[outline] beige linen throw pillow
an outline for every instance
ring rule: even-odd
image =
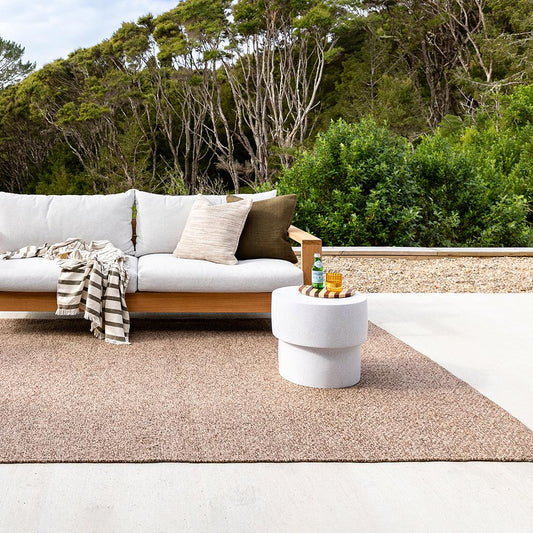
[[[174,257],[189,259],[200,259],[222,264],[237,264],[235,254],[245,222],[252,205],[252,200],[248,199],[238,202],[227,204],[213,205],[204,197],[198,196],[191,210],[180,240],[173,253]]]

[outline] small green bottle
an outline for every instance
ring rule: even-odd
[[[320,253],[314,253],[314,259],[312,267],[312,287],[318,289],[324,289],[324,276],[323,267],[320,255]]]

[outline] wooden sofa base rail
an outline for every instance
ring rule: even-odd
[[[147,312],[206,313],[221,312],[230,313],[271,312],[271,292],[211,293],[192,293],[135,292],[126,295],[129,312]],[[0,312],[53,312],[57,309],[56,292],[0,292]],[[320,253],[322,243],[320,239],[298,228],[291,226],[288,231],[289,237],[302,245],[300,265],[303,271],[303,279],[306,284],[311,283],[311,270],[314,253]]]
[[[222,312],[229,313],[270,312],[271,306],[271,293],[171,293],[149,292],[129,293],[126,297],[129,312],[180,312],[199,313]],[[57,307],[56,292],[0,292],[0,311],[9,312],[21,311],[32,312],[38,312],[55,311]]]

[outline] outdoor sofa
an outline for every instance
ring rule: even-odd
[[[130,190],[124,193],[105,195],[22,195],[0,192],[0,253],[18,249],[30,245],[59,242],[72,237],[87,240],[108,240],[127,255],[126,265],[129,273],[126,301],[130,312],[270,312],[271,293],[276,288],[310,282],[313,253],[321,251],[321,240],[293,226],[288,229],[288,237],[301,244],[301,268],[289,261],[267,257],[242,260],[233,265],[219,264],[204,260],[175,258],[172,254],[181,236],[196,197],[162,195]],[[56,290],[60,267],[52,261],[38,257],[0,261],[0,311],[54,311],[56,307]],[[255,202],[275,197],[275,191],[251,195],[238,195],[251,198]],[[226,203],[226,195],[205,196],[212,205]]]

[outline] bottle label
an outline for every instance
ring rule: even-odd
[[[323,271],[312,271],[312,284],[323,284],[324,282],[324,275]]]

